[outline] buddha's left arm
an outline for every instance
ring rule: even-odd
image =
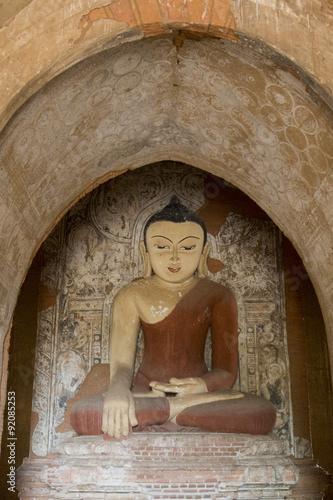
[[[237,306],[235,298],[232,292],[228,289],[224,287],[224,292],[213,307],[211,323],[212,335],[212,370],[202,377],[206,384],[209,392],[216,391],[223,388],[231,388],[236,381],[238,368],[238,331]]]

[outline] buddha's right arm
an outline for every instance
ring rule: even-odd
[[[133,295],[127,286],[119,292],[115,298],[113,306],[111,326],[110,361],[110,384],[104,400],[102,431],[118,439],[123,436],[128,436],[132,426],[138,425],[135,415],[134,399],[131,390],[134,367],[137,339],[139,328],[139,318],[135,302]]]

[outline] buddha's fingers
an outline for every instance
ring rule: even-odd
[[[137,426],[138,424],[138,422],[135,411],[135,408],[134,397],[130,402],[128,413],[128,418],[129,424],[133,427]]]
[[[130,431],[129,416],[127,412],[123,412],[121,416],[121,432],[122,436],[120,437],[128,437]]]
[[[106,431],[109,435],[110,437],[114,436],[115,430],[115,419],[114,412],[109,410],[108,415],[107,427]]]
[[[103,411],[102,420],[102,429],[103,433],[107,433],[108,431],[108,408],[104,407]]]
[[[122,425],[121,417],[121,413],[119,409],[116,409],[115,413],[114,426],[114,434],[113,434],[116,439],[120,439],[120,438],[122,435],[122,429],[121,425]]]
[[[181,379],[172,377],[169,381],[169,383],[160,382],[154,381],[150,383],[150,387],[154,390],[166,393],[173,393],[180,396],[183,395],[195,393],[207,393],[207,388],[206,384],[203,379],[198,377],[180,378]]]
[[[169,383],[175,385],[187,384],[191,384],[196,385],[198,382],[198,378],[196,377],[192,377],[180,378],[172,377],[171,379],[170,377]]]
[[[172,387],[170,383],[166,383],[155,381],[153,381],[149,383],[149,385],[154,392],[157,393],[164,394],[164,396],[166,392],[173,392],[169,389]]]

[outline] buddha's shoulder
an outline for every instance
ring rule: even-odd
[[[215,295],[222,297],[234,296],[234,295],[231,289],[227,286],[221,283],[212,280],[207,278],[204,278],[199,280],[198,284],[202,291],[210,292]]]
[[[120,300],[124,300],[128,299],[135,298],[142,293],[142,291],[148,288],[149,286],[149,279],[145,278],[138,278],[140,279],[136,279],[125,285],[118,291],[115,297],[115,299]]]

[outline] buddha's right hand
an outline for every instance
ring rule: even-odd
[[[129,389],[120,388],[112,388],[114,389],[109,389],[105,396],[103,410],[102,431],[115,439],[119,439],[128,437],[132,427],[138,425],[135,413],[134,397]]]

